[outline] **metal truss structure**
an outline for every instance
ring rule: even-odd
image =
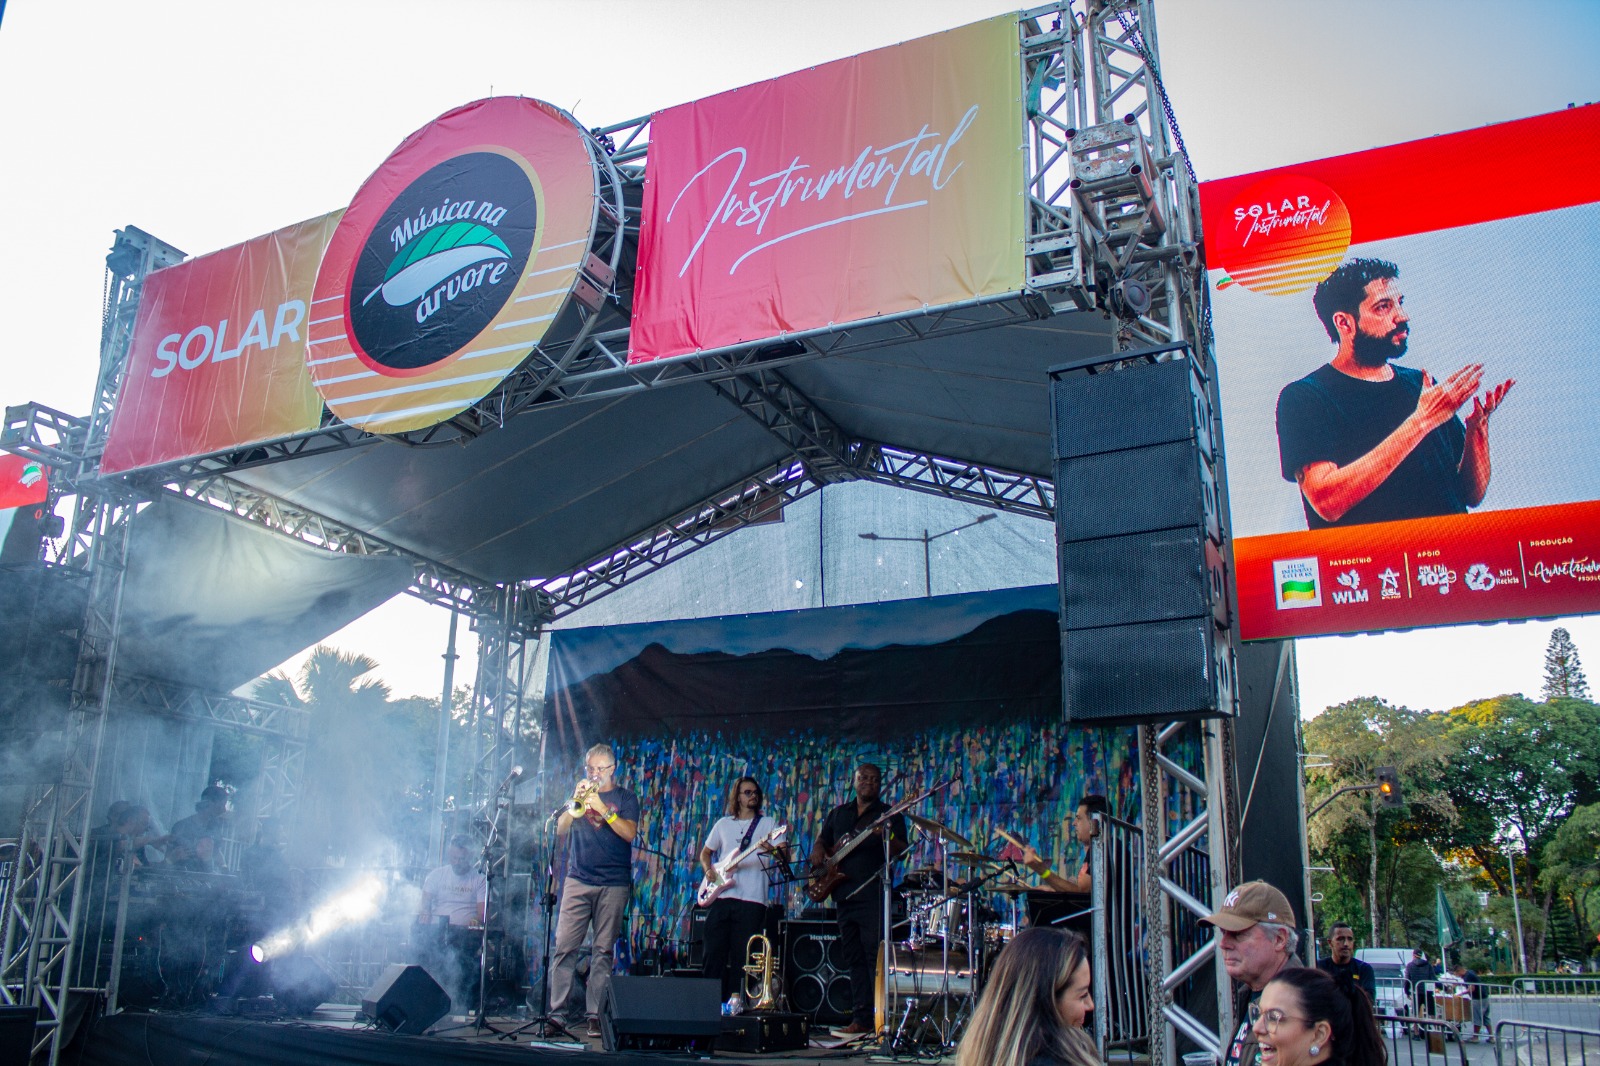
[[[1209,373],[1212,356],[1196,187],[1160,85],[1152,0],[1058,0],[1019,17],[1027,148],[1026,282],[1023,291],[830,326],[771,340],[631,365],[627,362],[630,298],[650,125],[648,118],[597,128],[588,137],[596,174],[595,242],[570,305],[545,342],[489,398],[435,428],[380,438],[331,421],[299,437],[110,478],[97,473],[143,273],[182,254],[130,227],[112,252],[100,382],[93,414],[81,420],[36,405],[8,409],[0,448],[41,459],[57,470],[57,490],[78,494],[78,507],[61,561],[93,568],[96,578],[74,699],[72,751],[65,774],[34,803],[25,841],[44,857],[22,874],[8,919],[0,994],[44,1004],[53,1062],[74,932],[73,887],[107,701],[113,691],[116,622],[129,517],[140,504],[163,494],[226,512],[327,552],[405,557],[415,569],[411,593],[471,616],[482,646],[472,722],[472,807],[492,817],[523,740],[530,642],[550,623],[836,481],[866,480],[1040,518],[1054,518],[1055,492],[1050,478],[848,435],[784,376],[782,368],[803,361],[1034,321],[1073,311],[1100,310],[1117,318],[1119,350],[1184,342]],[[517,583],[488,582],[247,486],[229,475],[252,467],[384,441],[424,447],[476,437],[529,410],[702,381],[761,425],[786,448],[784,458],[558,575]],[[1232,883],[1231,721],[1140,729],[1149,892],[1144,911],[1154,935],[1168,926],[1171,907],[1210,908],[1161,873],[1180,851],[1209,847],[1215,899]],[[1221,1039],[1173,1001],[1173,988],[1210,960],[1218,967],[1218,988],[1228,987],[1211,943],[1187,960],[1174,960],[1158,934],[1149,967],[1152,1063],[1172,1066],[1172,1028],[1210,1049]],[[129,681],[148,705],[231,718],[239,728],[264,728],[248,701],[217,706]],[[1186,766],[1163,751],[1185,729],[1202,729],[1203,766]],[[298,764],[284,755],[280,796],[292,797]],[[1189,819],[1170,833],[1174,797],[1182,794]],[[1227,1032],[1230,1004],[1219,992],[1218,1015]],[[493,855],[503,880],[510,847]]]

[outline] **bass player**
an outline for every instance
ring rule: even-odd
[[[889,859],[898,858],[909,846],[904,815],[896,814],[884,825],[871,830],[871,838],[853,846],[850,842],[890,808],[880,798],[883,774],[878,766],[866,762],[857,767],[853,779],[855,798],[830,811],[810,855],[814,890],[835,880],[830,893],[836,907],[842,960],[849,968],[852,1004],[852,1022],[836,1031],[850,1036],[874,1031],[874,993],[876,958],[883,935],[883,901],[879,877],[885,865],[884,833],[887,829]]]
[[[703,975],[721,980],[724,1001],[742,987],[745,948],[751,936],[763,931],[770,888],[772,866],[778,853],[768,841],[782,836],[772,818],[763,814],[764,794],[755,779],[746,775],[734,783],[727,799],[724,816],[714,824],[698,857],[707,879],[701,894],[715,893],[708,910],[704,930]],[[720,882],[718,864],[748,851],[755,843],[758,853],[748,855],[726,872],[725,885]]]

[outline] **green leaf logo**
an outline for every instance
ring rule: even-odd
[[[400,250],[387,269],[384,282],[370,292],[362,302],[366,304],[381,292],[387,305],[397,307],[413,302],[460,269],[485,260],[512,258],[507,245],[489,228],[473,222],[458,221],[433,227],[414,238]]]

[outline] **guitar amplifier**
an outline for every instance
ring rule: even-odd
[[[809,1043],[809,1024],[805,1015],[785,1012],[763,1012],[759,1014],[747,1013],[722,1019],[723,1029],[715,1044],[717,1050],[745,1053],[761,1053],[805,1049]]]

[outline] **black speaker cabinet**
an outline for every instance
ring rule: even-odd
[[[420,965],[393,964],[387,968],[375,984],[362,995],[361,1013],[386,1029],[401,1034],[421,1034],[450,1012],[450,996]]]
[[[29,1066],[38,1013],[37,1006],[0,1006],[0,1066]]]
[[[1135,358],[1090,374],[1084,367],[1058,368],[1050,373],[1060,575],[1064,713],[1067,720],[1099,724],[1138,723],[1233,715],[1237,704],[1229,574],[1226,561],[1227,519],[1208,381],[1180,345],[1164,363]]]
[[[740,1015],[722,1019],[723,1030],[716,1043],[717,1050],[743,1053],[766,1053],[780,1051],[803,1050],[809,1046],[809,1025],[805,1014],[771,1011],[758,1014],[747,1012]]]
[[[808,1016],[813,1022],[825,1024],[849,1023],[852,1013],[848,968],[844,963],[839,945],[837,923],[830,920],[800,920],[781,922],[781,960],[784,976],[784,987],[791,1009]]]
[[[337,981],[313,959],[306,955],[289,955],[271,961],[271,984],[274,1000],[283,1010],[292,1015],[310,1014],[334,996],[337,990]]]
[[[620,975],[613,977],[600,1020],[604,1050],[642,1050],[711,1052],[722,1031],[719,980],[706,978],[638,977]]]

